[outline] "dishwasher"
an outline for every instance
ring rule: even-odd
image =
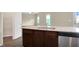
[[[58,43],[59,47],[79,47],[79,34],[77,33],[65,32],[60,32],[58,38]]]

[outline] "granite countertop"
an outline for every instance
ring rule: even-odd
[[[22,26],[23,29],[28,29],[39,30],[52,31],[64,32],[68,32],[79,33],[79,27],[69,27],[57,26],[48,26],[50,27],[42,26]]]

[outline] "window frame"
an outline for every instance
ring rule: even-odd
[[[75,23],[78,24],[79,24],[79,12],[75,12]]]
[[[45,22],[46,20],[46,26],[51,26],[51,15],[50,14],[46,14],[45,20],[46,18]]]

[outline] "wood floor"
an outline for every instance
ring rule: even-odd
[[[22,44],[22,38],[21,37],[17,39],[14,39],[13,41],[12,37],[5,37],[3,41],[3,47],[23,47]]]

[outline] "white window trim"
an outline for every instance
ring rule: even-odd
[[[76,24],[78,24],[79,22],[79,16],[76,16]]]
[[[49,26],[51,26],[51,22],[50,20],[50,25],[48,24],[47,20],[50,19],[51,19],[51,15],[49,14],[47,14],[46,17],[46,25]]]

